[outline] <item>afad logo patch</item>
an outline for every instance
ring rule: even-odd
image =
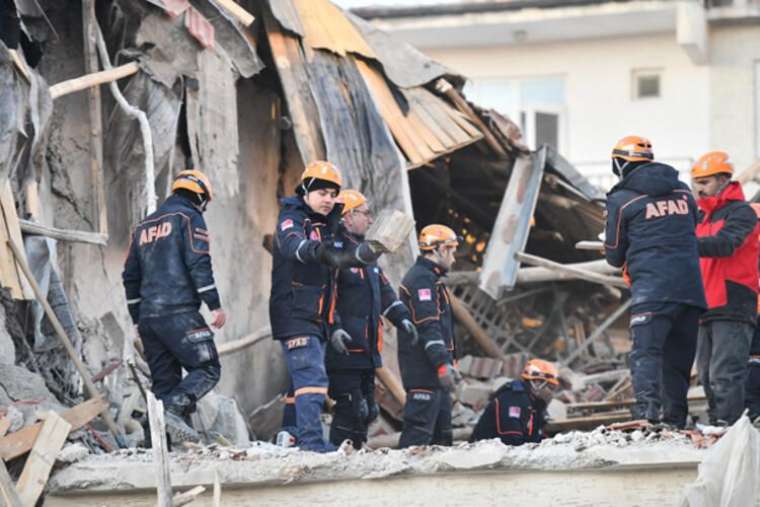
[[[280,230],[283,231],[287,230],[293,227],[294,223],[292,219],[285,219],[280,225]]]
[[[419,289],[418,292],[418,299],[421,301],[431,301],[432,299],[432,293],[431,289],[427,288],[423,289]]]

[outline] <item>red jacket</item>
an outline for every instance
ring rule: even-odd
[[[699,199],[698,204],[701,211],[701,219],[696,230],[702,275],[709,311],[703,315],[702,320],[714,320],[718,319],[747,321],[754,324],[757,315],[758,273],[758,257],[760,250],[758,243],[758,221],[755,212],[745,200],[741,187],[738,182],[732,182],[716,196]]]

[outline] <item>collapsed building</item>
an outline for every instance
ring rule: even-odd
[[[144,436],[134,414],[147,410],[140,390],[150,382],[128,315],[120,276],[132,227],[166,197],[174,174],[188,167],[201,168],[212,181],[216,197],[207,214],[217,283],[230,322],[216,337],[224,369],[217,391],[203,400],[196,421],[211,442],[244,447],[252,440],[269,440],[279,427],[287,370],[268,329],[269,247],[278,212],[278,199],[292,192],[306,162],[327,158],[341,168],[348,188],[362,190],[376,209],[396,209],[414,217],[418,230],[431,222],[449,223],[464,239],[450,281],[466,380],[457,393],[458,436],[464,440],[489,394],[506,378],[515,378],[527,357],[540,356],[563,364],[566,385],[555,406],[555,432],[629,419],[630,380],[625,364],[629,336],[620,322],[627,309],[623,280],[601,258],[596,238],[603,228],[603,195],[548,145],[532,152],[522,144],[519,129],[506,117],[468,102],[460,90],[466,79],[324,0],[232,1],[228,0],[83,0],[79,8],[50,1],[4,0],[2,13],[13,30],[3,30],[0,52],[0,199],[2,210],[0,278],[5,326],[0,326],[0,406],[5,407],[8,436],[0,441],[0,453],[16,474],[39,431],[39,410],[55,410],[71,423],[71,438],[94,455],[141,442]],[[371,447],[394,446],[402,403],[393,335],[386,336],[379,397],[383,412],[371,435]],[[396,283],[418,253],[414,234],[400,251],[381,259],[386,271]],[[67,483],[62,475],[56,491],[86,490],[88,485]],[[113,425],[125,433],[125,441],[114,438]],[[483,463],[501,462],[501,455]]]

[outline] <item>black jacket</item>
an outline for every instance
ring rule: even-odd
[[[151,318],[198,310],[203,300],[211,311],[220,308],[220,298],[215,285],[209,248],[209,236],[202,214],[189,200],[181,196],[173,195],[162,204],[157,211],[145,218],[136,228],[132,235],[128,255],[122,275],[131,319],[136,323],[143,318]]]
[[[470,442],[487,439],[498,438],[506,445],[521,445],[528,442],[539,443],[543,438],[546,419],[546,404],[541,400],[530,395],[528,388],[523,381],[513,381],[507,383],[493,394],[489,403],[477,423],[470,438]]]
[[[441,388],[438,378],[437,368],[445,364],[453,364],[456,354],[453,327],[453,320],[450,297],[442,279],[446,270],[421,255],[405,276],[400,287],[399,294],[401,300],[409,310],[419,333],[419,343],[415,346],[411,345],[412,337],[401,329],[399,330],[398,357],[402,378],[405,389],[422,388]]]
[[[339,270],[335,278],[334,293],[336,302],[332,329],[344,329],[353,339],[348,345],[349,355],[339,354],[331,347],[327,347],[326,362],[328,370],[355,369],[373,369],[382,366],[382,325],[381,314],[387,317],[398,329],[405,318],[411,320],[408,310],[398,298],[381,268],[376,263],[365,267],[357,267]],[[354,249],[364,239],[353,235],[341,227],[334,244]]]
[[[671,167],[660,163],[646,163],[635,168],[607,193],[607,218],[605,251],[607,262],[613,266],[625,268],[632,282],[632,303],[671,302],[680,303],[702,308],[706,306],[699,265],[695,227],[697,223],[697,208],[689,187],[679,180],[677,171]]]
[[[317,261],[317,250],[321,242],[331,241],[340,216],[340,208],[336,206],[328,217],[313,212],[299,195],[281,200],[281,208],[273,248],[273,261],[269,312],[273,337],[279,341],[296,336],[316,336],[325,341],[329,330],[328,326],[331,319],[331,290],[332,278],[330,268]]]

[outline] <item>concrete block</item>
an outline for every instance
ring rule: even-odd
[[[213,441],[214,434],[222,436],[238,447],[247,447],[250,441],[248,428],[245,420],[239,409],[237,402],[232,398],[217,393],[213,391],[199,401],[197,405],[197,414],[201,423],[199,430],[205,430]]]
[[[460,360],[459,365],[459,370],[462,375],[480,379],[490,379],[501,373],[503,368],[503,361],[487,357],[482,357],[467,355]]]
[[[462,382],[457,390],[457,398],[459,402],[477,411],[481,410],[485,407],[489,400],[489,397],[493,390],[491,384],[487,383],[474,381],[475,382]]]

